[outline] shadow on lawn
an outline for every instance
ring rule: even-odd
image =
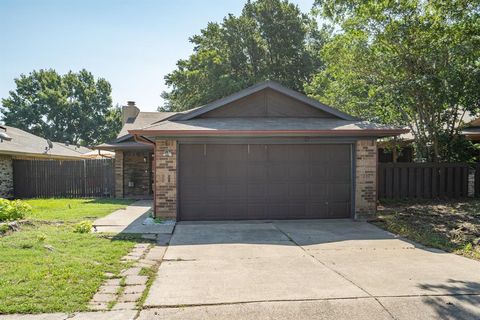
[[[427,305],[431,306],[436,314],[437,319],[470,319],[480,319],[480,283],[478,282],[461,281],[450,279],[447,283],[434,285],[426,284],[419,285],[420,288],[431,291],[436,292],[440,291],[445,292],[445,296],[428,296],[422,301]]]

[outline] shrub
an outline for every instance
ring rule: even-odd
[[[31,213],[32,208],[26,203],[20,200],[16,200],[10,201],[6,199],[0,198],[0,221],[9,221],[18,220],[24,218],[27,214]]]
[[[86,220],[76,224],[74,228],[74,232],[79,233],[90,233],[93,227],[93,225],[91,221]]]

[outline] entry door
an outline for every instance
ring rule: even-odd
[[[179,216],[181,220],[234,220],[257,219],[299,219],[344,218],[351,217],[351,193],[352,185],[351,148],[349,144],[238,144],[180,144],[179,153]]]

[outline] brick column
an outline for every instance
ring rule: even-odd
[[[161,217],[176,218],[177,206],[177,182],[176,171],[177,159],[176,140],[156,140],[155,159],[156,162],[155,167],[155,215]]]
[[[13,168],[12,157],[8,156],[0,156],[0,198],[8,198],[13,197]]]
[[[376,140],[359,140],[356,144],[356,174],[355,197],[355,219],[367,219],[375,216],[376,212],[377,192],[377,147]]]
[[[123,177],[124,173],[123,166],[124,161],[123,152],[119,150],[115,151],[115,167],[114,171],[115,175],[115,197],[118,198],[123,198],[124,196],[124,181]]]

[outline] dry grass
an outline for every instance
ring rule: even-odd
[[[437,248],[469,257],[475,259],[480,260],[480,200],[465,200],[461,201],[436,201],[408,202],[392,202],[384,203],[379,209],[379,219],[372,223],[387,230],[428,246]]]

